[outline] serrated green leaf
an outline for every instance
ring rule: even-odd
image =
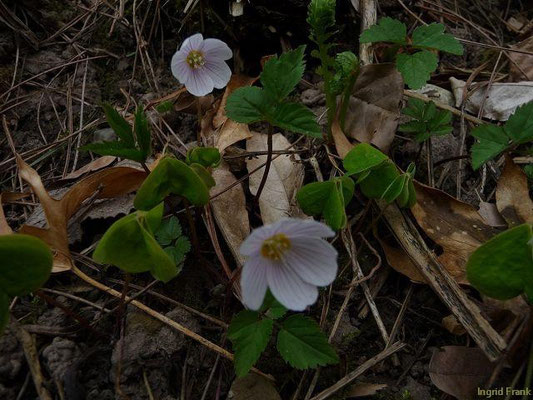
[[[139,162],[144,162],[145,158],[142,152],[134,147],[129,147],[129,145],[123,142],[117,141],[112,142],[92,143],[81,147],[80,149],[93,152],[100,155],[107,155],[119,157],[128,159]]]
[[[274,103],[273,99],[268,97],[268,95],[264,93],[264,89],[257,87],[243,87],[235,90],[228,98],[225,110],[227,117],[237,122],[249,124],[267,119],[267,116],[272,114],[274,109]]]
[[[124,142],[127,147],[134,148],[135,146],[135,141],[133,135],[132,129],[128,122],[110,105],[105,102],[102,106],[104,110],[106,117],[107,122],[120,139]]]
[[[350,87],[353,80],[354,82],[356,77],[355,74],[359,68],[359,61],[353,52],[349,51],[338,53],[335,59],[335,74],[331,83],[331,89],[335,94],[339,94]]]
[[[262,318],[258,312],[245,310],[240,312],[234,316],[228,330],[228,338],[231,340],[235,354],[235,370],[238,377],[246,375],[250,369],[256,362],[266,347],[272,333],[273,321],[268,318]]]
[[[34,291],[39,288],[45,283],[49,276],[52,268],[53,259],[51,250],[43,241],[33,236],[22,234],[9,234],[0,236],[0,290],[11,296],[19,296],[27,294]]]
[[[151,135],[147,119],[142,107],[138,107],[134,117],[135,119],[134,129],[136,137],[143,160],[143,163],[151,154],[152,149],[151,146]]]
[[[8,295],[4,292],[0,290],[0,335],[2,334],[9,321],[9,306],[10,304]]]
[[[171,244],[176,239],[181,236],[182,232],[181,224],[179,222],[178,218],[174,216],[170,217],[170,218],[163,220],[158,228],[154,233],[156,238],[158,242],[161,246],[166,246]]]
[[[336,0],[311,0],[309,4],[308,11],[307,21],[311,28],[311,40],[317,43],[325,43],[329,38],[331,34],[326,31],[335,26],[335,12]]]
[[[212,167],[217,167],[220,163],[222,158],[220,152],[217,148],[211,147],[197,147],[190,149],[187,153],[186,162],[189,164],[196,163],[201,165],[207,168]]]
[[[363,32],[360,37],[360,43],[389,42],[400,44],[406,44],[407,30],[405,24],[400,21],[389,17],[385,17],[380,19],[377,24],[372,26],[364,31]]]
[[[313,368],[317,366],[321,366],[338,363],[339,359],[334,349],[328,342],[326,337],[320,329],[317,323],[311,319],[300,314],[296,314],[289,317],[283,321],[277,340],[277,349],[285,360],[293,367],[299,369]]]
[[[447,52],[452,54],[459,55],[463,55],[463,47],[459,41],[452,35],[444,32],[445,28],[443,24],[437,23],[431,23],[433,24],[419,26],[414,31],[412,37],[412,45],[415,47],[429,48]]]
[[[411,116],[413,120],[399,126],[398,130],[402,132],[411,133],[416,133],[415,138],[418,142],[422,142],[434,135],[442,135],[452,131],[452,127],[449,125],[451,121],[451,112],[444,110],[437,110],[435,104],[431,101],[427,103],[415,98],[410,98],[409,100],[408,107],[402,110],[403,114]]]
[[[482,165],[495,157],[506,149],[510,141],[504,129],[499,126],[486,124],[488,125],[481,125],[472,130],[471,134],[478,139],[478,142],[473,145],[471,150],[472,154],[472,166],[475,171],[477,169]]]
[[[163,201],[165,197],[172,193],[183,196],[193,204],[198,206],[207,204],[209,200],[209,189],[203,179],[191,167],[179,160],[169,157],[164,157],[158,164],[145,180],[138,191],[134,201],[134,206],[140,210],[149,210]]]
[[[368,143],[360,143],[350,150],[343,160],[343,165],[349,175],[357,174],[376,167],[388,160],[388,157],[383,153]]]
[[[263,70],[260,76],[260,80],[265,91],[274,99],[279,102],[285,99],[301,80],[305,69],[304,56],[305,46],[303,45],[295,49],[282,54],[278,57],[271,57],[265,64]]]
[[[517,108],[507,121],[504,126],[505,131],[510,138],[516,143],[524,143],[533,140],[533,102],[530,102]]]
[[[279,127],[293,132],[305,134],[311,136],[311,137],[322,138],[322,131],[316,120],[315,114],[307,107],[299,103],[282,103],[277,106],[270,122],[272,124]]]
[[[150,271],[155,278],[165,282],[175,277],[178,271],[174,262],[162,249],[153,236],[151,230],[157,226],[157,219],[161,220],[163,205],[162,203],[149,212],[137,211],[118,220],[109,228],[101,239],[93,254],[93,259],[98,262],[114,265],[128,273],[137,273]]]
[[[438,63],[437,56],[431,52],[426,50],[423,50],[412,54],[401,53],[397,55],[396,64],[397,69],[401,74],[406,84],[412,89],[418,89],[427,83],[431,76],[431,73],[435,71]]]
[[[500,233],[482,245],[472,253],[467,263],[467,277],[472,286],[487,296],[503,300],[512,298],[526,292],[531,302],[533,298],[533,266],[532,249],[528,243],[533,237],[531,226],[527,224],[523,224]]]

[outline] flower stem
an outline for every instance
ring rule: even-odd
[[[258,202],[264,187],[266,183],[270,168],[272,160],[273,145],[272,142],[273,131],[273,127],[270,123],[269,125],[267,141],[267,156],[265,168],[259,187],[256,194],[255,201]]]

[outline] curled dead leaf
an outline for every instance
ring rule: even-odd
[[[332,136],[335,144],[336,150],[338,155],[343,159],[347,154],[354,146],[347,138],[341,128],[337,119],[332,122],[331,130]]]
[[[225,107],[229,96],[232,92],[241,87],[250,86],[256,81],[257,81],[258,77],[250,77],[245,75],[239,74],[234,74],[230,79],[227,85],[223,96],[220,103],[217,111],[213,119],[213,127],[218,128],[222,126],[228,119],[225,112]]]
[[[415,265],[411,260],[407,254],[402,248],[396,247],[390,245],[384,240],[379,239],[380,244],[385,254],[386,259],[388,264],[395,270],[400,273],[406,276],[412,281],[416,283],[426,283],[426,281]]]
[[[264,224],[269,224],[289,216],[296,217],[302,214],[296,203],[296,194],[302,185],[304,176],[304,169],[297,154],[292,154],[288,155],[280,155],[273,159],[269,174],[259,200],[259,206],[262,219]],[[249,187],[250,191],[254,196],[257,192],[265,170],[264,166],[254,173],[250,173],[266,162],[267,155],[260,155],[245,161],[250,174],[249,181]],[[254,132],[252,138],[247,141],[247,152],[266,152],[267,148],[267,135],[258,132]],[[273,151],[281,151],[290,149],[291,144],[282,134],[278,133],[273,135]]]
[[[526,222],[533,223],[533,203],[529,195],[529,190],[527,177],[520,167],[515,164],[510,156],[506,154],[505,159],[505,166],[499,179],[496,190],[496,205],[499,211],[510,227],[518,225]]]

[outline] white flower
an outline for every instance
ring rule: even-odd
[[[322,238],[334,236],[334,232],[325,224],[313,220],[291,219],[283,219],[275,223],[255,229],[243,243],[240,248],[240,252],[247,257],[241,276],[241,284],[244,304],[251,309],[256,310],[261,307],[267,288],[280,303],[290,310],[301,311],[316,301],[318,294],[317,286],[327,286],[335,279],[337,272],[337,252],[333,246]]]
[[[187,89],[192,94],[196,96],[204,96],[212,92],[213,88],[221,89],[225,87],[229,81],[231,76],[231,71],[225,60],[232,58],[232,52],[225,42],[218,39],[209,38],[204,40],[202,35],[198,33],[186,39],[172,58],[171,65],[171,69],[173,74]]]

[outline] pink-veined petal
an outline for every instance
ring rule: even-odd
[[[264,241],[273,235],[273,230],[271,225],[267,225],[254,229],[249,236],[245,239],[241,245],[239,250],[242,255],[247,256],[255,256],[259,255],[262,246]]]
[[[192,71],[186,61],[187,54],[183,51],[180,50],[175,53],[172,58],[171,63],[171,70],[173,74],[180,83],[185,84],[190,78],[192,74]]]
[[[283,260],[285,265],[295,271],[301,279],[310,284],[318,286],[326,286],[333,282],[337,273],[337,252],[333,246],[323,239],[298,237],[300,238],[291,239],[291,248],[283,256]]]
[[[312,304],[316,301],[318,294],[318,290],[315,286],[303,281],[292,269],[280,264],[267,270],[267,275],[268,285],[274,297],[283,305],[288,309],[296,311],[302,311],[308,306]]]
[[[241,285],[243,298],[243,302],[248,309],[256,310],[260,308],[263,302],[267,287],[267,270],[270,268],[269,261],[259,257],[252,257],[246,261],[241,274]]]
[[[185,39],[180,48],[180,50],[184,51],[187,55],[192,50],[201,50],[204,42],[203,37],[201,33],[197,33]]]
[[[285,233],[289,238],[306,237],[314,237],[319,238],[328,237],[332,237],[336,234],[330,227],[320,222],[310,219],[304,219],[286,218],[288,219],[283,219],[277,222],[276,231],[278,233]]]
[[[201,97],[207,95],[213,91],[214,85],[212,80],[207,71],[200,69],[192,70],[189,78],[185,84],[188,91],[195,96]]]
[[[204,53],[207,60],[227,60],[231,58],[233,54],[231,50],[226,43],[218,39],[210,38],[204,39],[202,50]]]
[[[220,89],[224,88],[228,83],[232,75],[231,70],[225,62],[221,60],[211,60],[207,59],[205,65],[202,67],[207,70],[213,82],[215,88]]]

